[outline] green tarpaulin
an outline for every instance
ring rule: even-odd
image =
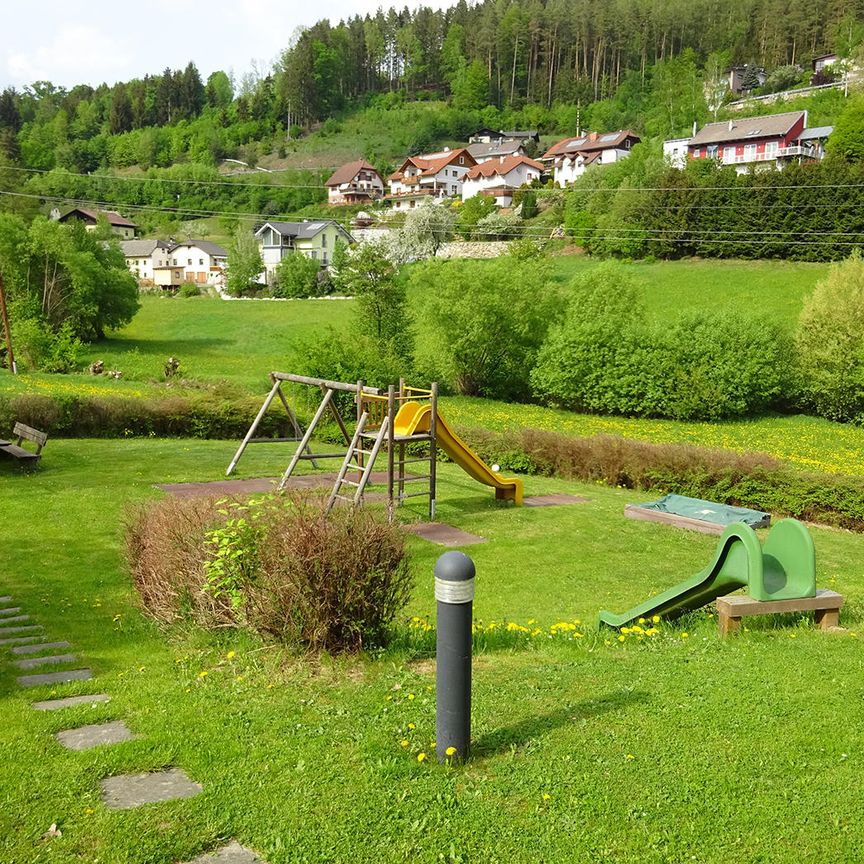
[[[770,514],[746,508],[731,506],[675,494],[669,494],[657,501],[637,505],[641,508],[705,521],[724,526],[735,523],[742,522],[754,528],[768,527],[770,523]]]

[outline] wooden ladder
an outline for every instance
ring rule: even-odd
[[[363,411],[328,500],[326,507],[327,514],[331,511],[338,499],[351,503],[353,507],[361,504],[364,492],[370,481],[375,463],[384,441],[388,434],[389,419],[385,416],[379,428],[374,434],[364,432],[369,412]],[[351,468],[362,472],[359,481],[348,480],[346,476]],[[362,445],[363,438],[369,438],[373,440],[372,448],[368,452]],[[345,486],[354,488],[353,494],[347,495],[342,492]],[[368,457],[364,462],[364,457]]]

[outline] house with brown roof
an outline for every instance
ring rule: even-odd
[[[556,143],[541,157],[541,161],[554,168],[554,184],[564,187],[582,176],[589,166],[611,164],[629,156],[632,146],[640,142],[641,138],[630,130],[620,130],[615,132],[605,133],[588,132],[578,136],[564,139]]]
[[[440,198],[449,197],[457,197],[461,196],[463,179],[469,170],[477,164],[476,160],[466,148],[451,149],[447,148],[440,152],[410,157],[389,177],[390,193],[387,198],[395,209],[411,209],[428,197]]]
[[[511,206],[514,192],[519,188],[526,185],[541,177],[544,167],[542,163],[521,155],[512,155],[493,160],[486,161],[472,167],[465,176],[462,188],[462,198],[463,202],[476,195],[481,194],[493,197],[498,206],[507,207]]]
[[[752,166],[780,167],[790,158],[798,159],[811,152],[814,159],[821,158],[819,149],[813,146],[810,139],[802,140],[807,124],[807,111],[794,111],[778,114],[747,118],[738,118],[707,124],[694,135],[687,144],[689,159],[715,159],[723,165],[734,165],[738,173],[746,173]],[[819,131],[830,135],[830,128],[821,127]]]
[[[92,210],[79,207],[75,207],[56,217],[62,224],[73,219],[82,221],[85,225],[86,230],[91,231],[95,230],[99,217],[105,217],[112,231],[126,241],[134,238],[138,230],[137,224],[127,219],[115,211],[97,210]]]
[[[335,206],[368,202],[382,197],[384,193],[384,182],[382,176],[374,167],[364,160],[360,159],[342,166],[335,171],[325,184],[328,190],[328,204]]]

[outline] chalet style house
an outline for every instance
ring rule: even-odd
[[[520,155],[512,155],[494,160],[485,161],[472,167],[465,176],[462,187],[462,200],[465,201],[479,194],[487,195],[494,198],[496,205],[503,207],[511,206],[514,192],[519,188],[541,177],[544,167],[542,163]]]
[[[510,156],[527,156],[529,152],[533,154],[539,141],[539,132],[526,130],[496,131],[486,128],[482,128],[475,131],[469,138],[468,150],[478,163]]]
[[[415,207],[427,197],[457,197],[461,195],[464,175],[478,163],[466,148],[453,149],[446,148],[440,152],[410,157],[389,177],[390,193],[387,197],[394,209],[409,209]]]
[[[53,212],[51,217],[64,224],[72,220],[77,220],[84,223],[86,230],[91,231],[95,230],[100,217],[105,217],[113,233],[125,240],[134,239],[138,231],[138,226],[115,211],[93,210],[77,207],[69,210],[61,215],[58,211]]]
[[[361,159],[342,166],[334,172],[325,184],[328,191],[328,204],[333,205],[364,204],[382,197],[384,193],[384,181],[378,171],[366,161]]]
[[[755,167],[782,169],[787,162],[818,161],[824,157],[824,144],[834,128],[830,126],[807,128],[807,111],[795,111],[758,117],[742,118],[707,124],[690,138],[667,140],[664,144],[664,153],[674,167],[683,167],[688,159],[714,159],[724,165],[733,165],[738,173],[745,173]]]
[[[267,221],[254,232],[258,240],[265,267],[265,273],[268,283],[277,266],[286,255],[299,252],[320,263],[323,268],[330,264],[338,240],[350,245],[353,240],[350,234],[333,220],[319,220],[315,221],[292,222]]]
[[[120,244],[129,269],[142,285],[154,285],[166,288],[175,288],[184,283],[195,283],[201,285],[221,286],[227,263],[227,253],[224,248],[207,240],[190,240],[183,242],[152,240],[125,240]]]
[[[582,176],[589,166],[611,164],[629,156],[633,145],[640,142],[641,138],[628,129],[602,134],[593,132],[565,139],[556,143],[541,157],[541,161],[554,169],[554,184],[564,187]]]

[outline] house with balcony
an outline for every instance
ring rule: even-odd
[[[496,205],[503,207],[512,206],[513,194],[518,188],[527,185],[541,177],[545,166],[539,162],[519,155],[505,157],[480,163],[471,168],[465,176],[462,188],[462,198],[463,202],[479,194],[487,195],[494,198]]]
[[[170,256],[171,242],[159,240],[124,240],[119,243],[125,258],[128,269],[135,276],[139,283],[144,285],[155,284],[155,270],[161,268],[170,266]]]
[[[52,218],[62,223],[66,223],[72,220],[83,222],[86,231],[95,231],[100,218],[104,218],[109,226],[112,232],[124,240],[130,240],[135,238],[138,231],[138,225],[115,211],[86,209],[81,207],[75,207],[61,214],[56,209],[51,213]]]
[[[189,240],[184,242],[174,243],[170,250],[170,266],[182,268],[184,281],[200,284],[221,285],[227,264],[227,251],[222,247],[207,240]]]
[[[817,127],[807,130],[807,111],[796,111],[749,118],[739,118],[708,124],[694,135],[687,146],[689,159],[714,159],[722,164],[735,166],[737,173],[745,173],[753,168],[781,168],[790,161],[820,160],[824,155],[824,143],[833,127]]]
[[[589,166],[612,164],[630,155],[631,147],[640,142],[641,138],[630,130],[621,130],[603,134],[591,132],[558,141],[539,160],[554,170],[554,183],[563,188],[583,175]]]
[[[343,227],[333,220],[302,221],[299,222],[268,221],[255,230],[265,268],[265,275],[268,283],[278,265],[285,256],[298,251],[319,262],[322,268],[328,267],[331,262],[337,241],[352,244],[353,238]]]
[[[446,148],[440,152],[409,157],[401,165],[389,178],[390,193],[387,197],[395,210],[411,209],[428,198],[456,198],[461,196],[463,179],[469,170],[478,163],[467,148],[450,149]]]
[[[378,170],[364,160],[360,159],[342,166],[334,172],[325,184],[328,191],[328,204],[335,206],[353,204],[364,204],[382,197],[384,193],[384,181]]]

